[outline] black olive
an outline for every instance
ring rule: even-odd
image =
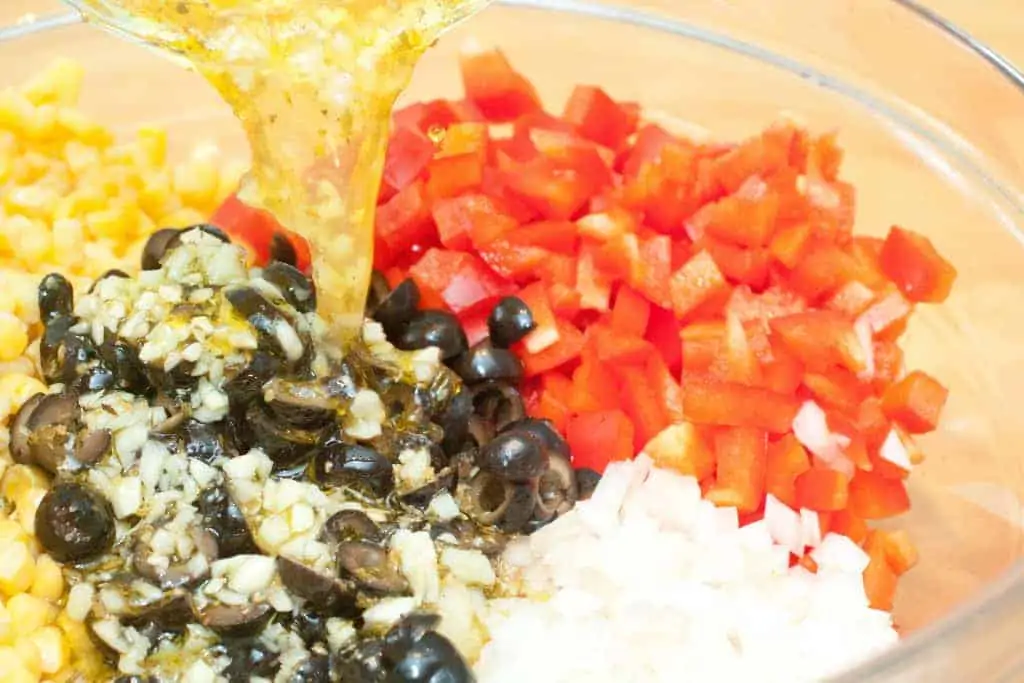
[[[308,313],[315,311],[316,307],[316,294],[313,282],[292,264],[276,261],[271,263],[263,270],[262,278],[275,286],[281,293],[285,300],[299,312]]]
[[[491,344],[499,348],[506,348],[521,340],[536,327],[533,316],[526,303],[517,297],[511,296],[501,299],[492,311],[487,322]]]
[[[76,323],[71,317],[58,315],[51,318],[44,330],[40,343],[40,363],[43,374],[48,383],[72,384],[78,375],[84,371],[97,354],[91,338],[72,333],[70,328]]]
[[[103,391],[115,386],[117,379],[115,373],[103,365],[97,365],[89,369],[76,380],[72,389],[76,393],[89,393]]]
[[[390,294],[390,286],[387,279],[383,273],[375,269],[372,271],[364,308],[364,313],[365,317],[372,318],[374,313],[379,305]]]
[[[193,226],[187,227],[177,230],[175,235],[173,235],[166,246],[165,253],[176,249],[182,244],[182,237],[190,232],[197,231],[203,232],[213,237],[226,244],[231,244],[231,239],[223,230],[216,226],[208,224],[198,224]]]
[[[165,228],[156,231],[150,235],[143,249],[141,260],[141,269],[145,271],[160,269],[162,260],[169,249],[169,245],[173,238],[178,238],[179,230],[171,228]]]
[[[321,653],[312,653],[306,660],[301,663],[287,680],[287,683],[330,683],[331,679],[330,668],[330,659],[328,655]]]
[[[309,344],[303,341],[285,315],[252,287],[237,287],[227,291],[225,296],[235,309],[257,332],[261,349],[277,355],[282,359],[294,363],[299,362],[309,349]],[[282,344],[281,336],[297,338],[302,348],[295,348],[294,343]]]
[[[58,273],[50,273],[43,278],[38,288],[38,304],[41,321],[45,324],[49,323],[52,319],[58,316],[72,316],[74,297],[72,285],[64,276]]]
[[[164,633],[181,633],[189,623],[193,622],[195,617],[191,598],[187,593],[175,592],[122,617],[122,623],[135,629],[152,639]]]
[[[602,478],[601,474],[589,468],[577,468],[575,472],[578,490],[578,500],[586,500],[590,498]]]
[[[443,491],[449,491],[455,486],[455,474],[453,470],[449,470],[440,474],[432,481],[412,491],[401,495],[399,499],[403,504],[415,507],[421,510],[426,510],[435,497]]]
[[[338,680],[344,683],[381,683],[386,673],[383,652],[383,644],[381,640],[376,638],[364,640],[349,652],[337,659],[334,668],[334,672]]]
[[[258,398],[262,395],[263,386],[275,376],[280,366],[280,361],[269,353],[257,351],[253,355],[248,365],[225,383],[224,389],[233,407],[244,407]]]
[[[165,371],[162,364],[145,365],[146,380],[151,386],[168,394],[181,397],[185,397],[198,382],[198,377],[191,374],[196,365],[189,361],[183,361],[174,366],[170,371]]]
[[[373,312],[372,317],[381,324],[389,338],[398,333],[404,325],[410,321],[416,315],[420,302],[420,293],[418,287],[412,279],[405,279],[379,303]]]
[[[105,366],[113,370],[116,378],[116,387],[130,393],[143,394],[148,390],[148,381],[145,366],[139,359],[137,350],[127,342],[109,336],[97,350]]]
[[[265,406],[254,404],[246,411],[245,424],[247,431],[243,437],[249,448],[259,447],[273,460],[276,471],[305,465],[317,450],[323,434],[319,431],[300,429],[281,424],[276,421]]]
[[[31,435],[31,419],[35,410],[48,395],[43,393],[37,393],[26,400],[16,414],[11,423],[9,434],[10,440],[9,449],[15,464],[30,465],[34,464],[32,456],[32,449],[29,439]]]
[[[216,486],[204,490],[198,497],[197,504],[199,511],[202,516],[204,528],[217,540],[218,557],[226,558],[244,554],[255,554],[259,553],[244,516],[224,486]]]
[[[315,456],[312,464],[314,481],[324,486],[352,486],[363,487],[380,497],[384,497],[394,489],[394,478],[392,464],[385,456],[366,446],[346,443],[336,438],[330,438]]]
[[[523,365],[517,356],[507,349],[495,348],[488,344],[481,344],[456,358],[451,364],[452,369],[460,376],[467,385],[474,385],[486,381],[502,381],[517,385],[523,377]]]
[[[37,465],[54,475],[68,457],[74,454],[79,423],[80,413],[77,397],[69,394],[50,394],[40,398],[38,402],[32,401],[28,409],[23,407],[12,426],[11,441],[12,457],[20,463]]]
[[[549,462],[548,454],[539,440],[531,434],[523,432],[510,432],[500,434],[481,448],[478,454],[478,463],[482,469],[505,478],[511,481],[522,482],[537,478],[547,470]]]
[[[526,411],[521,394],[514,386],[500,382],[486,382],[472,387],[474,414],[468,426],[477,446],[483,446],[510,424],[521,421],[525,417]]]
[[[440,617],[435,614],[420,612],[414,612],[405,616],[390,628],[384,637],[383,646],[384,657],[393,662],[400,660],[413,645],[419,641],[429,632],[436,629],[440,622]]]
[[[254,677],[273,678],[278,662],[276,654],[269,650],[266,645],[254,639],[234,640],[225,642],[225,653],[231,662],[221,674],[231,683],[247,683]]]
[[[199,614],[202,625],[225,637],[237,638],[253,636],[261,632],[269,622],[275,611],[266,603],[242,605],[214,605],[205,607]]]
[[[375,522],[362,511],[349,509],[340,511],[331,516],[325,523],[321,533],[322,539],[335,544],[345,540],[363,540],[376,543],[383,540],[383,534]]]
[[[467,350],[468,344],[465,334],[457,318],[450,313],[434,310],[425,310],[416,314],[391,340],[396,347],[405,350],[415,350],[431,347],[438,347],[441,351],[442,359],[446,361],[456,357]]]
[[[214,425],[204,423],[197,420],[190,419],[183,422],[179,430],[183,441],[185,454],[190,458],[194,458],[210,465],[225,455],[225,450],[222,436]]]
[[[568,512],[575,503],[578,497],[578,487],[575,473],[570,464],[568,459],[560,455],[550,453],[548,470],[540,476],[538,481],[535,514],[535,518],[541,521],[549,521]]]
[[[291,241],[283,233],[275,231],[271,238],[269,246],[269,259],[275,263],[279,263],[293,267],[297,266],[298,258],[296,251]]]
[[[442,428],[444,433],[441,443],[441,447],[446,454],[453,455],[461,451],[468,435],[469,420],[473,410],[473,395],[467,391],[460,391],[450,399],[443,413],[435,419]]]
[[[319,380],[307,381],[293,381],[276,378],[264,385],[263,392],[264,400],[278,421],[295,427],[310,428],[322,426],[336,418],[339,405],[338,396],[331,393],[331,389],[326,383]]]
[[[377,594],[391,595],[406,594],[409,589],[407,581],[390,560],[386,551],[375,544],[359,541],[345,541],[337,545],[336,556],[339,573],[342,578],[353,581],[362,588]]]
[[[434,630],[425,634],[406,651],[400,660],[395,662],[393,668],[385,679],[385,683],[473,683],[475,679],[468,666],[451,642]]]
[[[74,458],[80,465],[89,466],[93,465],[106,455],[109,450],[112,443],[112,434],[107,428],[87,433],[79,439],[74,452]]]
[[[197,550],[206,560],[205,564],[197,565],[191,561],[191,557],[168,562],[166,557],[155,558],[149,542],[155,529],[147,526],[140,535],[136,536],[135,543],[131,554],[132,566],[138,574],[167,590],[191,586],[207,578],[210,571],[209,564],[216,560],[218,555],[217,539],[211,532],[197,526],[190,529],[191,538]]]
[[[516,484],[500,476],[481,470],[471,478],[464,486],[460,485],[460,507],[479,524],[496,525],[504,531],[511,533],[519,532],[532,518],[536,504],[536,488],[530,484]]]
[[[309,611],[310,605],[293,615],[289,623],[290,629],[300,636],[308,648],[318,643],[327,644],[327,624],[328,617],[318,612]],[[321,608],[320,604],[316,604],[312,607]]]
[[[88,291],[90,294],[94,292],[99,283],[103,280],[109,278],[128,279],[130,276],[124,271],[114,268],[116,269],[110,269],[106,271],[94,280]]]
[[[569,459],[570,455],[568,444],[549,420],[536,418],[525,418],[512,423],[503,428],[502,432],[518,432],[531,434],[540,440],[544,448],[553,454]]]
[[[57,484],[45,494],[38,507],[35,518],[36,535],[44,550],[59,562],[76,562],[94,559],[108,550],[113,544],[115,536],[114,514],[111,504],[96,490],[78,483],[67,482]]]
[[[325,612],[353,617],[357,610],[354,596],[349,587],[335,577],[323,574],[307,567],[291,559],[281,556],[277,557],[277,569],[282,582],[291,593],[310,602],[316,608]]]

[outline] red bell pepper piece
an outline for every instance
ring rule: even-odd
[[[911,541],[908,534],[905,530],[886,531],[876,530],[875,533],[883,548],[886,560],[890,567],[898,576],[904,574],[917,564],[919,557],[918,551]]]
[[[501,297],[512,293],[513,289],[510,284],[497,276],[475,255],[441,249],[432,248],[410,269],[409,274],[421,289],[436,292],[452,312],[461,316],[490,307]]]
[[[586,205],[588,199],[595,189],[590,180],[574,169],[560,169],[547,159],[539,158],[532,161],[520,163],[513,162],[514,166],[504,172],[504,181],[508,191],[541,215],[549,219],[558,220],[568,220],[574,218]]]
[[[450,125],[444,133],[438,153],[439,157],[456,156],[467,154],[475,154],[483,162],[488,161],[490,141],[488,124],[479,122],[461,122]]]
[[[824,407],[837,409],[845,414],[855,414],[861,403],[871,393],[871,387],[860,382],[855,375],[844,369],[836,367],[829,370],[818,373],[809,372],[804,375],[802,382],[815,400]]]
[[[436,232],[431,218],[430,207],[424,181],[417,180],[402,190],[377,209],[375,224],[376,235],[393,252],[405,251],[417,244],[430,242],[436,239]]]
[[[556,319],[551,307],[547,292],[542,283],[536,282],[522,289],[517,296],[526,304],[532,315],[536,327],[520,342],[526,351],[532,354],[537,354],[554,345],[559,341],[559,328],[556,323]]]
[[[438,156],[433,159],[428,166],[427,173],[427,191],[430,198],[439,199],[457,196],[461,194],[479,189],[483,180],[483,160],[474,152],[455,155]]]
[[[598,249],[592,245],[584,244],[581,248],[577,262],[576,279],[576,288],[580,296],[580,305],[582,309],[604,312],[610,310],[610,303],[613,280],[598,269],[594,252]]]
[[[617,378],[607,366],[596,360],[591,360],[585,357],[573,373],[572,380],[572,390],[569,406],[574,413],[590,412],[618,408],[620,404],[620,390]]]
[[[709,372],[712,366],[720,355],[725,333],[724,323],[720,321],[694,323],[686,326],[680,330],[682,364],[684,372],[694,374]]]
[[[396,131],[400,129],[408,129],[417,130],[421,133],[426,134],[436,130],[443,130],[462,120],[468,120],[476,118],[473,108],[466,106],[466,103],[438,99],[424,102],[415,103],[394,112],[393,117],[393,126]]]
[[[701,251],[672,275],[669,285],[673,309],[678,318],[683,318],[703,303],[724,290],[727,285],[724,277],[712,257],[705,251]]]
[[[572,256],[576,254],[579,243],[577,228],[576,224],[570,221],[553,220],[555,221],[539,221],[519,226],[514,230],[505,235],[507,242],[511,245],[520,245],[526,247],[536,247],[549,251]]]
[[[240,200],[236,194],[232,194],[217,209],[211,219],[211,223],[242,243],[249,251],[256,265],[265,265],[271,256],[271,245],[275,239],[287,239],[297,254],[297,267],[304,272],[310,272],[310,256],[308,244],[299,236],[284,229],[269,212],[249,206]]]
[[[834,365],[839,365],[857,373],[866,369],[868,350],[864,348],[850,319],[833,311],[821,310],[811,311],[775,318],[770,321],[771,329],[793,353],[810,368],[824,370]]]
[[[682,422],[684,418],[682,388],[659,353],[650,353],[646,361],[645,369],[651,392],[661,403],[669,420],[675,423]]]
[[[802,258],[809,244],[812,233],[811,225],[806,222],[801,222],[779,229],[774,235],[769,245],[769,252],[776,260],[787,268],[795,268]]]
[[[612,366],[622,385],[621,399],[624,409],[634,424],[635,430],[634,444],[637,452],[649,441],[670,424],[667,408],[651,390],[644,366],[622,365],[624,366]]]
[[[474,245],[480,248],[508,233],[517,226],[517,222],[512,218],[500,212],[496,202],[486,195],[478,194],[468,194],[463,196],[437,200],[432,207],[432,215],[442,245],[449,249],[466,251]]]
[[[798,507],[817,511],[826,512],[841,510],[847,506],[848,498],[849,479],[841,473],[831,469],[813,467],[798,476],[795,481],[795,494]]]
[[[683,404],[685,419],[701,424],[755,427],[780,435],[791,430],[793,420],[802,401],[795,396],[779,394],[766,389],[719,381],[709,378],[683,374]]]
[[[581,306],[581,300],[580,293],[570,286],[560,282],[553,282],[548,287],[548,297],[553,311],[558,318],[573,318],[580,312]]]
[[[670,282],[672,275],[672,240],[667,236],[656,236],[639,240],[636,260],[631,266],[628,282],[652,302],[665,308],[669,308],[673,305]]]
[[[618,104],[601,89],[595,86],[577,85],[573,91],[566,106],[563,119],[573,124],[584,137],[614,150],[618,149],[636,129],[637,119],[635,115]]]
[[[499,122],[513,121],[524,114],[539,111],[541,107],[539,98],[533,85],[523,76],[513,69],[507,58],[501,50],[495,49],[487,51],[472,52],[464,51],[459,57],[462,79],[467,98],[473,103],[488,120]]]
[[[883,544],[875,540],[874,531],[868,537],[865,549],[869,558],[869,563],[863,574],[865,592],[871,608],[890,612],[893,608],[898,579],[898,575],[893,570],[888,562]]]
[[[711,446],[712,439],[698,427],[690,423],[683,422],[671,425],[657,435],[643,447],[643,451],[660,467],[673,470],[685,476],[692,476],[700,481],[709,479],[715,472],[715,455]]]
[[[610,328],[602,324],[592,325],[586,333],[593,338],[597,356],[600,362],[614,366],[618,364],[644,364],[648,358],[654,353],[654,347],[648,342],[640,337],[620,335]]]
[[[566,430],[566,437],[572,456],[572,463],[575,468],[587,468],[603,473],[607,465],[611,462],[631,459],[634,454],[634,427],[627,416],[620,410],[607,410],[598,412],[585,413],[569,418]]]
[[[650,310],[650,315],[645,338],[652,343],[660,353],[667,366],[676,377],[682,368],[682,347],[680,343],[681,326],[673,312],[664,308],[653,306]]]
[[[579,357],[584,345],[584,335],[571,323],[560,320],[556,322],[557,342],[536,353],[527,351],[525,345],[517,345],[517,350],[523,362],[526,376],[531,377],[562,366],[575,360]]]
[[[763,430],[747,427],[734,427],[720,431],[715,437],[715,452],[717,460],[715,484],[705,497],[716,504],[736,507],[741,512],[755,512],[764,503],[767,462],[767,435]]]
[[[805,449],[792,434],[786,434],[779,440],[769,443],[767,451],[766,470],[766,491],[790,507],[796,509],[800,507],[797,502],[796,489],[796,481],[798,477],[809,470],[811,466],[810,459]]]
[[[572,383],[566,376],[556,373],[550,373],[543,376],[541,380],[540,393],[536,408],[531,412],[534,416],[550,420],[559,432],[564,433],[571,413],[570,403],[573,389]]]
[[[707,233],[717,238],[736,245],[749,248],[762,247],[768,244],[774,231],[779,201],[777,196],[770,191],[762,192],[763,196],[756,198],[743,196],[742,189],[739,194],[727,197],[702,209],[701,213],[707,212],[705,229]]]
[[[888,478],[874,472],[858,471],[850,482],[849,493],[849,507],[853,513],[864,519],[881,519],[899,515],[909,510],[910,502],[903,481],[899,479]]]
[[[867,525],[863,519],[852,513],[849,509],[836,511],[833,513],[830,522],[830,530],[835,533],[843,535],[849,538],[857,544],[862,544],[867,539],[869,531]]]
[[[422,178],[435,153],[435,145],[426,135],[417,128],[405,127],[398,127],[391,136],[384,163],[379,202],[386,201],[418,179]]]
[[[726,279],[735,283],[748,285],[753,288],[759,290],[763,289],[767,286],[769,278],[770,255],[766,248],[755,248],[749,249],[735,246],[715,238],[710,235],[705,235],[695,246],[707,251],[710,255]]]
[[[645,335],[651,315],[652,306],[649,301],[628,286],[622,286],[618,289],[611,312],[610,322],[612,329],[623,335],[641,337]]]
[[[667,144],[677,141],[673,135],[657,124],[644,124],[639,130],[633,145],[620,156],[620,162],[616,167],[628,178],[636,177],[642,166],[655,163],[659,158],[662,150]]]
[[[940,303],[948,297],[957,274],[955,268],[938,253],[929,239],[917,233],[894,226],[890,230],[880,254],[880,264],[883,271],[897,286],[910,301]]]
[[[882,408],[886,416],[898,422],[911,434],[921,434],[935,430],[938,425],[940,416],[948,395],[948,390],[932,377],[921,371],[915,370],[888,388],[882,398]]]
[[[762,370],[758,359],[753,350],[742,322],[734,315],[727,314],[719,353],[712,363],[710,370],[714,377],[727,381],[753,386],[757,386],[763,383]]]

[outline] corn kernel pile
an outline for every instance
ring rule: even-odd
[[[220,168],[211,149],[200,150],[176,166],[168,163],[166,132],[155,128],[139,128],[133,141],[118,144],[110,131],[77,109],[83,74],[80,65],[61,60],[23,86],[0,91],[0,683],[72,680],[78,674],[91,681],[102,678],[102,664],[82,623],[65,612],[66,588],[60,567],[40,549],[34,537],[34,513],[49,483],[45,475],[33,468],[13,464],[8,449],[9,421],[27,399],[46,388],[38,373],[38,339],[41,329],[35,291],[40,279],[49,272],[62,272],[80,292],[92,279],[112,268],[135,271],[147,236],[159,227],[179,227],[202,222],[237,184],[241,168]]]

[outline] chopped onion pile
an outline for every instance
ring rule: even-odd
[[[703,499],[697,481],[657,467],[643,454],[636,461],[611,464],[592,498],[549,526],[508,549],[504,558],[510,581],[518,581],[526,598],[492,600],[487,625],[492,636],[476,667],[481,683],[561,682],[686,682],[756,680],[762,683],[812,681],[844,669],[896,643],[898,638],[889,613],[869,608],[861,577],[869,557],[847,537],[829,533],[811,553],[818,573],[790,564],[790,548],[772,540],[780,532],[777,511],[766,520],[739,528],[736,509],[718,508]],[[770,509],[779,506],[800,517],[777,501],[768,501]]]

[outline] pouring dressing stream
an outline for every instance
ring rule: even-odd
[[[310,244],[320,314],[328,321],[334,343],[342,343],[361,324],[372,264],[374,210],[388,138],[391,108],[424,52],[445,30],[483,8],[489,0],[119,0],[65,0],[89,20],[164,51],[190,64],[214,86],[244,127],[252,152],[252,167],[242,183],[239,196],[248,204],[269,210],[282,225],[304,237]]]

